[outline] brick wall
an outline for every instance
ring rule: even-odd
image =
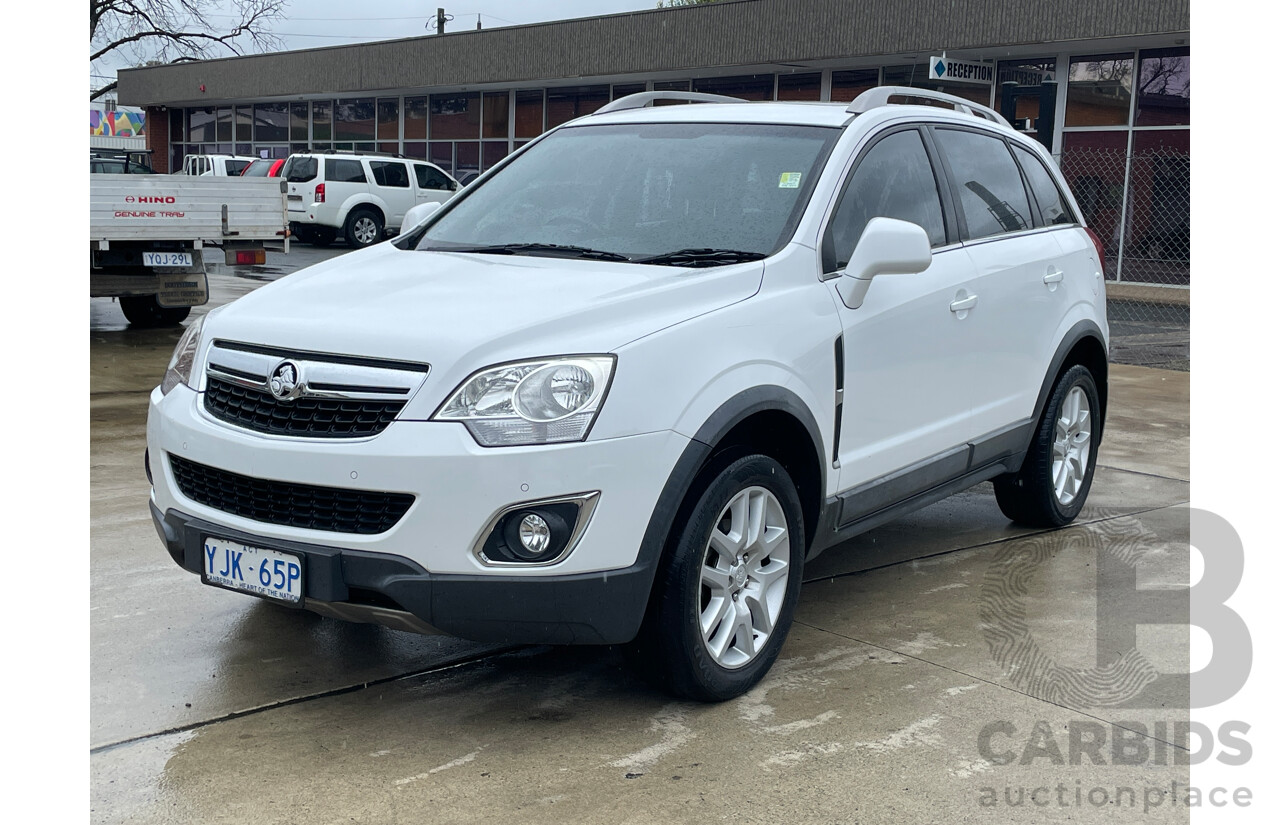
[[[154,170],[159,173],[166,174],[170,172],[169,163],[170,159],[169,144],[169,114],[167,110],[157,107],[147,107],[145,110],[147,127],[145,131],[147,148],[152,150],[151,162]]]

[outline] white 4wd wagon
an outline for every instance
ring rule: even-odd
[[[293,234],[303,241],[316,245],[327,245],[340,235],[353,247],[362,248],[382,241],[387,230],[398,231],[407,213],[418,204],[446,202],[459,188],[458,182],[434,164],[392,155],[362,155],[331,153],[303,153],[289,156],[280,172],[288,184],[288,211]]]
[[[399,239],[318,265],[263,287],[189,327],[149,408],[148,439],[154,522],[174,561],[210,584],[335,617],[480,640],[627,645],[646,670],[678,694],[712,701],[738,695],[763,678],[789,631],[805,562],[836,543],[979,482],[992,479],[1002,512],[1028,526],[1063,526],[1078,514],[1090,489],[1106,406],[1107,330],[1100,252],[1050,156],[986,108],[920,90],[879,87],[844,105],[724,102],[644,108],[664,92],[631,96],[541,136]],[[901,98],[929,97],[932,106],[895,104]]]

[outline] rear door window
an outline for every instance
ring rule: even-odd
[[[367,179],[361,161],[349,159],[325,158],[325,179],[330,182],[351,182],[366,183]]]
[[[1019,170],[1004,140],[998,137],[971,131],[937,127],[934,132],[937,144],[947,161],[958,193],[963,221],[967,228],[961,235],[966,239],[977,239],[1030,228],[1032,224],[1030,206]]]
[[[226,163],[226,172],[228,176],[239,176],[249,164],[249,161],[233,160],[228,160]]]
[[[1015,154],[1025,174],[1044,225],[1067,224],[1076,223],[1075,218],[1054,179],[1041,160],[1030,151],[1015,145]]]
[[[377,185],[386,187],[405,188],[410,187],[407,165],[401,162],[383,161],[370,161],[369,165]]]

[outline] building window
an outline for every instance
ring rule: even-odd
[[[508,135],[509,123],[509,106],[510,98],[507,92],[499,93],[484,93],[482,103],[482,137],[506,139]]]
[[[372,140],[375,134],[375,98],[355,98],[337,101],[335,109],[335,139],[339,141],[363,141],[370,142],[366,151],[373,151]]]
[[[216,112],[217,123],[216,128],[216,140],[220,142],[230,142],[234,140],[233,135],[234,111],[230,108],[218,108]]]
[[[179,109],[171,109],[169,112],[169,139],[170,143],[184,142],[187,138],[185,127],[185,110]]]
[[[428,98],[424,96],[420,97],[406,97],[404,101],[404,140],[425,140],[427,136]]]
[[[289,105],[285,103],[273,103],[271,104],[255,104],[254,109],[255,135],[254,139],[256,143],[267,142],[288,141],[289,135]]]
[[[1068,76],[1065,126],[1123,126],[1128,124],[1132,89],[1134,61],[1130,54],[1114,54],[1072,58]]]
[[[552,128],[581,116],[592,113],[609,101],[610,90],[608,85],[594,86],[568,87],[547,90],[547,128]]]
[[[616,100],[622,97],[646,91],[645,83],[634,83],[632,84],[617,84],[612,87],[612,99]]]
[[[774,76],[770,74],[695,79],[693,83],[694,92],[725,95],[753,101],[773,100],[774,86]]]
[[[817,101],[821,99],[821,73],[792,74],[782,74],[778,76],[777,84],[777,99],[783,101]]]
[[[516,92],[516,107],[515,138],[533,138],[542,133],[544,118],[543,92],[539,90]]]
[[[1189,48],[1145,50],[1140,53],[1139,70],[1137,88],[1137,111],[1135,126],[1163,126],[1190,125],[1189,86]]]
[[[480,92],[431,95],[430,100],[430,138],[435,139],[477,139],[480,134]]]
[[[1052,58],[1026,60],[1004,61],[997,64],[996,108],[1002,110],[1001,88],[1003,83],[1012,82],[1022,86],[1038,86],[1047,80],[1053,80],[1056,67],[1056,60]],[[1016,111],[1015,118],[1020,121],[1025,119],[1038,120],[1040,112],[1040,103],[1036,97],[1029,95],[1019,95],[1016,99]]]
[[[333,138],[332,126],[333,120],[333,106],[332,101],[312,101],[312,140],[316,142],[330,142]]]
[[[841,102],[851,102],[860,94],[879,85],[879,77],[880,73],[878,69],[858,69],[856,70],[833,71],[831,85],[831,100]]]
[[[399,98],[385,98],[377,100],[377,138],[381,141],[399,141]]]
[[[188,141],[193,143],[204,142],[212,142],[216,140],[216,122],[214,110],[210,109],[190,109],[188,123]]]
[[[443,142],[434,141],[428,144],[429,148],[428,159],[435,165],[452,174],[454,170],[453,157],[453,143],[445,141]]]
[[[482,171],[490,168],[496,164],[508,154],[508,146],[506,141],[485,141],[482,145]]]
[[[251,106],[237,106],[235,109],[235,140],[239,142],[252,142],[253,138],[252,127],[253,129],[253,111]]]

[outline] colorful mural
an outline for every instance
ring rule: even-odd
[[[91,108],[90,115],[90,131],[93,136],[136,137],[144,134],[145,122],[145,114],[139,112],[117,111],[102,111]]]

